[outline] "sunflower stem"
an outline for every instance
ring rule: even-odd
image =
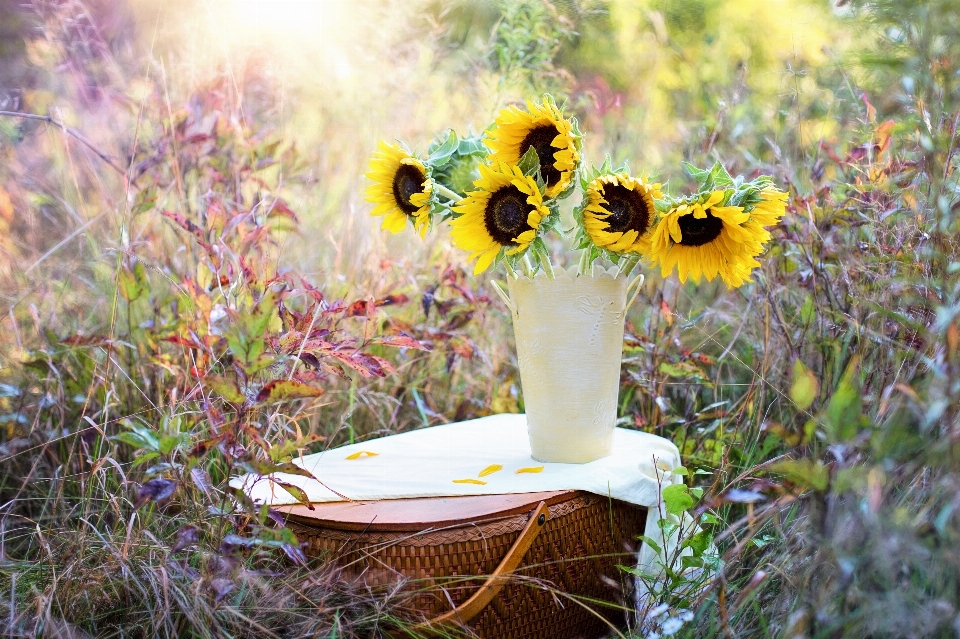
[[[503,259],[503,263],[508,273],[514,280],[518,279],[518,275],[507,259]]]
[[[528,252],[524,252],[523,257],[523,262],[524,270],[525,274],[528,278],[533,279],[534,273],[533,265],[529,257]]]
[[[578,276],[585,275],[589,262],[590,248],[582,249],[578,265]]]
[[[622,272],[627,278],[634,271],[640,260],[640,256],[637,254],[631,254],[621,259],[618,265],[618,270],[617,275],[619,276]]]
[[[463,198],[455,192],[442,185],[437,182],[434,182],[434,187],[438,194],[442,195],[449,200],[455,203],[460,202]]]
[[[541,256],[541,262],[544,267],[548,279],[553,280],[555,279],[555,275],[550,258],[549,254],[545,251]]]

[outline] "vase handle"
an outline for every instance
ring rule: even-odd
[[[490,283],[501,299],[511,312],[513,314],[517,314],[517,309],[516,304],[512,301],[508,295],[495,280],[490,280]]]
[[[629,283],[626,289],[627,293],[627,301],[624,307],[623,312],[625,313],[634,302],[639,293],[644,280],[644,275],[641,273]],[[632,294],[630,293],[631,287],[633,290]]]

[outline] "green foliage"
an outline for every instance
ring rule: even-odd
[[[803,411],[809,408],[817,398],[819,390],[819,383],[816,377],[813,373],[801,360],[797,359],[794,363],[792,371],[792,381],[790,389],[790,397],[798,410]]]

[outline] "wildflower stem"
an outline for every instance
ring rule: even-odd
[[[460,202],[463,198],[455,192],[442,185],[437,182],[434,182],[434,187],[438,194],[442,195],[449,200],[455,203]]]

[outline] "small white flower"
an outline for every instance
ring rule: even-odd
[[[671,617],[662,623],[661,629],[664,636],[671,636],[681,629],[684,623],[679,617]]]

